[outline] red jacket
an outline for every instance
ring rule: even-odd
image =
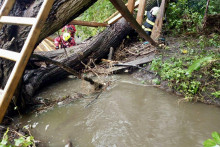
[[[54,40],[54,42],[57,50],[58,48],[59,50],[59,45],[61,45],[61,48],[65,48],[63,47],[67,48],[73,46],[77,45],[76,44],[74,39],[72,36],[68,41],[64,41],[63,38],[63,36],[59,36],[61,37],[56,37]]]
[[[71,37],[75,38],[74,37],[74,35],[76,31],[76,29],[74,25],[70,25],[68,24],[62,28],[62,32],[64,32],[66,29],[67,33],[70,33]]]

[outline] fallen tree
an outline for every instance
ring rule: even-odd
[[[42,40],[46,37],[53,33],[66,24],[78,16],[82,13],[89,7],[97,1],[95,0],[91,0],[93,1],[87,0],[55,0],[55,1],[51,10],[48,18],[43,28],[39,37],[37,45]],[[0,32],[0,48],[20,52],[24,42],[25,41],[30,30],[30,27],[22,26],[8,25],[4,25]],[[29,17],[36,17],[41,6],[44,0],[16,0],[15,4],[10,13],[10,16]],[[0,88],[3,89],[14,65],[15,62],[0,58]],[[25,98],[25,95],[21,94],[23,82],[22,83],[22,79],[15,93],[16,98],[13,100],[19,103],[24,102],[23,100],[17,98]],[[4,1],[0,0],[0,5],[1,7]]]
[[[84,44],[74,47],[69,49],[68,57],[63,58],[59,58],[60,56],[64,56],[61,50],[54,51],[43,55],[50,58],[57,57],[56,59],[59,63],[78,71],[85,67],[82,63],[86,64],[89,60],[91,58],[98,60],[102,58],[108,54],[110,47],[116,48],[129,33],[132,30],[128,23],[122,18],[119,22],[109,27],[104,31]],[[22,79],[17,89],[16,96],[16,105],[24,108],[28,104],[33,102],[32,96],[41,88],[47,84],[52,83],[66,77],[66,76],[71,74],[62,68],[55,65],[50,65],[46,67],[34,67],[28,66],[25,71]],[[56,31],[64,25],[71,21],[95,2],[96,0],[91,1],[87,0],[79,0],[75,1],[69,0],[56,0],[39,38],[38,43],[48,36]],[[30,29],[30,27],[8,25],[8,26],[5,25],[1,31],[0,44],[0,48],[2,48],[19,52],[21,49]],[[17,1],[14,7],[10,13],[10,15],[31,17],[36,16],[39,8],[43,1],[36,1],[32,0],[30,1]],[[6,83],[11,70],[13,68],[14,62],[3,59],[0,59],[0,85],[2,89]],[[36,59],[32,58],[29,63]]]
[[[89,40],[84,44],[79,45],[68,49],[68,54],[69,56],[67,58],[57,59],[59,62],[78,71],[84,68],[84,65],[81,63],[87,63],[91,58],[95,60],[99,60],[107,55],[111,47],[116,48],[120,45],[123,39],[129,34],[132,29],[127,22],[123,19],[120,20],[120,21],[108,28],[104,31],[98,35]],[[70,74],[61,68],[55,65],[51,65],[47,67],[42,67],[35,69],[30,70],[26,70],[25,74],[24,75],[23,94],[25,95],[26,101],[32,97],[37,90],[38,90],[46,84],[54,82],[66,77],[66,76]],[[59,58],[59,56],[65,56],[65,55],[64,51],[60,50],[56,50],[58,51],[52,51],[47,53],[43,53],[44,56],[49,58],[53,58],[54,57]]]

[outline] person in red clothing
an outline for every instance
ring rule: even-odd
[[[76,31],[76,29],[74,25],[70,25],[69,24],[65,25],[62,29],[62,32],[65,32],[70,33],[71,37],[75,38],[74,37],[74,35]]]
[[[55,49],[59,49],[60,44],[61,46],[61,48],[67,48],[73,46],[77,45],[76,44],[74,38],[72,37],[71,36],[69,33],[64,33],[63,36],[56,37],[54,40],[55,46],[56,46]]]

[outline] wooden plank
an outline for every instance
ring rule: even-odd
[[[1,97],[2,96],[4,91],[1,89],[0,90],[0,99]]]
[[[104,74],[117,73],[122,72],[128,68],[130,67],[134,67],[138,68],[138,65],[140,65],[150,62],[154,59],[155,55],[155,53],[154,53],[150,54],[150,55],[139,58],[133,61],[128,62],[119,64],[117,64],[114,66],[110,68],[106,69],[103,68],[102,70],[101,68],[96,71],[96,72],[101,74],[106,73]],[[118,66],[119,65],[121,66]]]
[[[22,17],[5,16],[1,16],[0,19],[0,23],[7,24],[18,25],[22,25],[31,26],[36,23],[36,18]]]
[[[1,122],[3,118],[11,100],[19,82],[21,78],[27,63],[31,55],[35,45],[37,41],[40,34],[41,29],[44,24],[44,23],[47,18],[52,6],[54,2],[54,0],[44,0],[44,1],[39,12],[37,16],[37,20],[35,24],[32,27],[23,47],[21,51],[21,57],[16,63],[12,71],[10,76],[4,89],[4,94],[0,100],[0,122]]]
[[[138,23],[133,16],[129,11],[125,5],[124,4],[122,0],[110,0],[112,3],[118,10],[122,15],[130,24],[133,29],[135,29],[138,34],[154,46],[157,47],[158,47],[158,44],[148,36],[141,26],[141,25],[138,24]]]
[[[164,14],[165,12],[166,0],[162,0],[159,13],[158,13],[154,26],[152,30],[151,38],[155,41],[158,40],[159,37],[161,33],[162,29]]]
[[[120,13],[117,11],[114,13],[109,17],[105,20],[104,19],[104,23],[106,23],[118,14]]]
[[[141,26],[143,22],[143,19],[145,11],[146,4],[146,0],[141,0],[139,4],[137,16],[137,21]]]
[[[135,2],[135,0],[128,0],[128,5],[127,6],[129,11],[133,14]]]
[[[55,46],[54,42],[51,41],[47,39],[43,40],[51,47],[52,47],[54,51],[55,48]]]
[[[0,49],[0,57],[14,61],[15,61],[19,60],[20,56],[20,55],[21,54],[16,52],[3,49]]]
[[[74,20],[72,21],[68,24],[77,25],[85,26],[94,27],[106,27],[110,26],[106,23],[91,22],[78,20]]]
[[[119,14],[115,16],[115,17],[108,21],[108,25],[109,23],[110,25],[116,23],[121,17],[122,19],[122,16],[119,12]],[[139,1],[141,0],[139,0],[135,2],[135,4],[134,8],[137,8],[139,4]]]
[[[44,47],[45,49],[46,47],[46,51],[48,51],[52,50],[50,46],[44,41],[46,40],[44,40],[41,42]]]
[[[5,0],[1,8],[0,13],[0,17],[3,16],[7,16],[12,8],[12,7],[15,2],[15,0]],[[0,24],[0,31],[1,29],[3,25],[4,24]]]
[[[109,20],[116,16],[119,12],[120,11],[117,11],[110,16],[110,17],[105,20],[104,19],[104,23],[108,22]],[[127,6],[128,6],[128,3],[124,4]],[[129,1],[130,1],[131,0],[129,0]],[[140,0],[138,0],[138,1],[139,1]],[[129,7],[130,7],[130,6],[129,5]]]
[[[54,42],[54,39],[50,37],[45,38],[52,42]]]

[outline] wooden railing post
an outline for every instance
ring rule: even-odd
[[[130,10],[131,14],[133,14],[135,2],[135,0],[128,0],[128,7],[127,5],[129,12]]]
[[[150,42],[153,46],[158,47],[158,44],[147,35],[146,33],[135,19],[131,13],[129,11],[122,0],[110,0],[111,2],[115,7],[122,15],[130,24],[133,29],[135,29],[138,34],[146,40]]]
[[[145,11],[146,4],[146,0],[140,0],[139,6],[138,9],[137,17],[137,21],[141,26],[143,22],[143,19]]]
[[[159,37],[161,33],[162,29],[163,22],[165,10],[167,0],[166,2],[166,0],[162,0],[160,7],[160,10],[157,16],[154,26],[152,30],[151,38],[154,40],[158,40]]]

